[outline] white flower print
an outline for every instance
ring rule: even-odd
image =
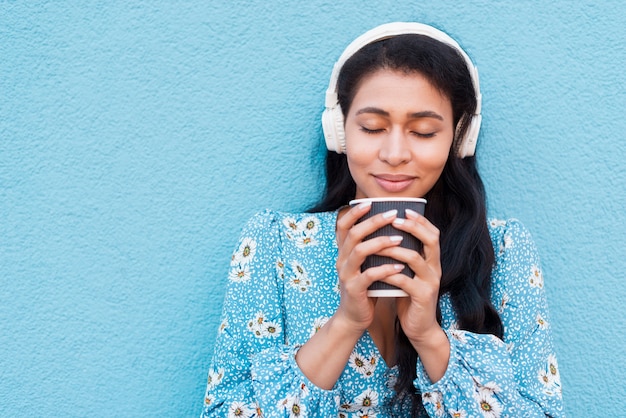
[[[289,414],[289,418],[295,418],[306,417],[307,415],[305,406],[301,404],[300,398],[296,396],[288,396],[288,397],[279,402],[279,407],[286,410]]]
[[[550,376],[547,369],[545,368],[541,368],[538,372],[538,377],[540,381],[541,381],[545,388],[549,388],[551,385]]]
[[[247,326],[250,331],[258,338],[262,338],[266,337],[275,338],[279,336],[282,331],[282,327],[279,323],[272,321],[266,320],[264,312],[257,312],[253,318],[249,320]]]
[[[538,373],[538,378],[543,384],[543,392],[548,395],[551,396],[555,395],[560,397],[562,393],[561,388],[561,383],[560,374],[556,357],[554,354],[548,355],[548,358],[545,367],[540,369]]]
[[[378,415],[374,412],[370,410],[366,411],[359,411],[354,415],[358,418],[376,418],[377,416]]]
[[[450,416],[453,418],[467,418],[467,412],[464,410],[463,410],[452,409],[448,411]]]
[[[295,260],[291,262],[292,269],[294,273],[294,276],[290,278],[288,283],[291,287],[296,289],[302,292],[306,292],[311,285],[311,282],[306,271],[299,262]]]
[[[502,297],[498,307],[498,311],[500,314],[504,313],[504,312],[510,301],[510,297],[507,292],[502,295]]]
[[[444,412],[443,403],[443,395],[437,391],[432,392],[426,392],[422,394],[422,399],[424,403],[432,404],[435,408],[435,416],[443,416]]]
[[[263,417],[263,413],[258,402],[255,402],[254,406],[256,415],[254,416],[258,417],[256,418]]]
[[[218,334],[223,334],[226,329],[227,329],[229,324],[228,319],[229,318],[223,318],[223,319],[220,324],[218,330]]]
[[[514,242],[512,238],[509,234],[505,234],[503,240],[505,249],[509,249],[513,247]]]
[[[282,222],[286,226],[288,231],[287,235],[289,239],[293,239],[293,237],[298,231],[298,224],[296,220],[294,218],[290,217],[285,217]]]
[[[263,324],[265,321],[265,316],[263,312],[257,312],[254,318],[248,321],[247,327],[250,331],[254,333],[256,337],[263,337]]]
[[[300,248],[304,248],[308,246],[316,245],[318,243],[315,237],[306,235],[301,235],[296,241],[296,246]]]
[[[544,282],[542,273],[541,269],[538,266],[534,265],[531,268],[531,273],[529,277],[529,283],[532,287],[543,288]]]
[[[542,330],[546,330],[549,326],[548,320],[547,322],[540,313],[537,313],[536,317],[536,321],[539,326],[540,329]]]
[[[501,392],[501,388],[494,382],[489,382],[483,385],[480,385],[477,381],[478,390],[479,394],[485,393],[488,395],[494,395],[500,392]]]
[[[378,357],[375,353],[370,353],[370,357],[368,358],[354,351],[350,354],[348,365],[361,375],[368,378],[372,376],[378,362]]]
[[[451,336],[462,344],[464,345],[467,344],[466,334],[465,331],[460,330],[456,329],[451,329],[450,332]]]
[[[306,398],[307,397],[309,393],[309,389],[307,385],[305,383],[301,383],[299,387],[300,389],[300,395],[298,395],[302,398]]]
[[[310,216],[301,220],[298,224],[298,229],[302,231],[306,235],[315,235],[319,230],[319,223],[316,217]]]
[[[207,393],[204,400],[204,404],[205,406],[209,406],[213,404],[215,401],[215,397],[212,395]]]
[[[300,248],[305,248],[305,247],[317,244],[315,236],[319,230],[319,222],[316,217],[310,216],[305,218],[298,222],[298,230],[300,233],[296,240],[296,245]]]
[[[224,368],[219,368],[216,372],[214,369],[210,369],[208,373],[207,384],[207,389],[209,390],[213,389],[221,383],[224,376],[225,370]]]
[[[356,410],[355,406],[347,402],[340,405],[340,411],[348,413],[353,412]],[[343,415],[346,416],[347,418],[347,415]]]
[[[276,270],[277,274],[280,279],[284,279],[285,277],[284,267],[285,267],[284,261],[281,259],[277,259],[276,264]]]
[[[506,250],[512,248],[514,244],[513,240],[511,236],[507,234],[505,234],[503,238],[503,240],[500,244],[499,249],[499,254],[503,254]]]
[[[482,413],[483,417],[490,418],[499,418],[501,415],[503,409],[502,405],[498,402],[496,398],[487,391],[483,391],[478,393],[476,399],[479,404],[479,408]]]
[[[282,330],[281,326],[277,323],[272,321],[267,321],[262,324],[261,328],[261,332],[263,337],[268,337],[275,338],[279,336]]]
[[[365,412],[378,406],[378,393],[370,388],[369,388],[355,398],[355,403],[358,408]]]
[[[237,251],[235,251],[231,259],[231,269],[228,276],[231,281],[236,283],[247,282],[251,279],[249,264],[256,252],[256,242],[251,238],[244,238],[241,243]]]
[[[548,367],[550,374],[554,380],[558,380],[558,381],[560,385],[560,374],[556,357],[553,353],[548,356]]]
[[[231,265],[234,266],[238,264],[248,264],[253,258],[256,252],[256,241],[251,238],[243,238],[241,243],[238,249],[233,256],[231,260]]]
[[[233,282],[239,283],[246,282],[251,279],[249,267],[247,264],[239,264],[232,267],[229,273],[229,279]]]
[[[303,248],[317,244],[318,242],[315,236],[319,231],[319,221],[317,217],[313,216],[308,216],[298,221],[292,217],[283,218],[283,225],[287,228],[286,236],[291,240],[293,240],[298,248]]]
[[[235,401],[230,404],[228,412],[228,418],[248,418],[252,417],[255,411],[255,408],[243,402]]]
[[[313,325],[312,329],[310,333],[310,338],[314,335],[327,323],[330,318],[328,317],[320,317],[315,319]]]
[[[494,218],[489,221],[490,225],[495,228],[496,227],[501,227],[506,225],[506,221],[497,219]]]
[[[249,328],[261,326],[260,325],[264,322],[265,318],[265,314],[261,311],[257,311],[259,312],[256,312],[253,318],[248,322],[248,326]]]

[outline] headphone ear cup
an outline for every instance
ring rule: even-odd
[[[346,148],[345,143],[345,136],[343,115],[340,106],[337,104],[329,108],[325,109],[322,115],[322,125],[326,143],[328,150],[337,152],[338,154],[345,153]]]
[[[482,120],[482,115],[478,114],[472,116],[470,121],[465,134],[458,148],[458,157],[463,158],[474,155],[475,153],[478,137]]]

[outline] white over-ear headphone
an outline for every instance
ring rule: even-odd
[[[464,58],[470,73],[476,95],[477,104],[475,114],[471,116],[467,130],[463,138],[455,138],[455,143],[458,142],[457,155],[461,158],[474,155],[482,118],[481,113],[481,95],[479,87],[478,71],[468,56],[453,38],[441,31],[428,25],[412,22],[396,22],[381,25],[363,34],[349,44],[333,67],[329,86],[326,92],[325,107],[322,117],[323,130],[327,148],[338,153],[345,153],[346,147],[345,141],[344,120],[337,96],[337,80],[342,67],[349,58],[366,45],[377,41],[404,34],[413,34],[424,35],[446,44],[457,50]],[[462,117],[455,130],[458,131],[465,118]]]

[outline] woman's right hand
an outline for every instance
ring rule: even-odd
[[[373,282],[397,273],[405,267],[401,264],[399,270],[393,264],[370,268],[361,274],[360,267],[367,256],[397,245],[401,242],[384,236],[362,241],[365,237],[383,226],[392,222],[396,217],[396,213],[390,212],[377,215],[360,223],[355,223],[370,210],[371,205],[360,205],[340,214],[337,223],[337,241],[339,252],[336,267],[338,272],[341,297],[340,304],[336,312],[323,327],[310,338],[296,353],[296,361],[302,372],[318,387],[328,390],[333,388],[345,368],[356,343],[363,333],[370,325],[374,318],[375,299],[367,297],[367,288]]]
[[[367,296],[367,289],[373,282],[398,273],[405,267],[401,264],[387,264],[370,268],[361,273],[361,267],[367,256],[375,254],[387,248],[399,245],[402,239],[399,235],[394,237],[384,236],[374,238],[364,241],[365,237],[386,225],[392,223],[397,216],[397,211],[393,210],[377,215],[357,224],[358,220],[370,210],[371,204],[363,203],[340,215],[337,222],[337,232],[338,256],[336,266],[339,278],[341,299],[340,304],[335,314],[335,319],[341,321],[347,329],[359,335],[363,333],[370,325],[374,318],[374,310],[376,299]]]

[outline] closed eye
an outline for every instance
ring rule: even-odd
[[[435,136],[437,132],[423,133],[413,131],[410,133],[420,138],[431,138]]]
[[[360,129],[364,132],[368,134],[375,134],[379,133],[384,132],[384,129],[369,129],[363,126],[361,126]]]

